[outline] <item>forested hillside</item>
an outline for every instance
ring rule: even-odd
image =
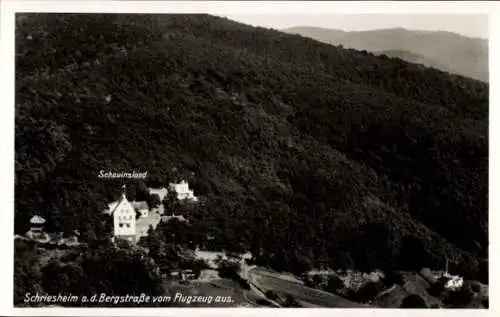
[[[440,64],[435,61],[413,53],[407,51],[399,50],[387,50],[385,51],[374,52],[378,55],[385,55],[389,57],[398,58],[405,61],[415,64],[420,64],[426,67],[431,67],[452,73],[454,72],[446,66]]]
[[[206,15],[180,15],[34,14],[19,16],[16,28],[16,148],[15,223],[17,232],[24,233],[30,217],[35,213],[45,216],[50,231],[69,231],[79,229],[88,240],[100,234],[101,211],[121,190],[121,182],[98,179],[99,170],[148,172],[147,185],[166,184],[179,174],[185,177],[205,203],[196,206],[191,238],[202,244],[207,234],[212,235],[211,248],[233,251],[251,250],[261,262],[279,269],[299,271],[314,266],[373,268],[387,267],[408,268],[427,266],[442,268],[448,256],[451,268],[471,278],[487,279],[488,221],[488,84],[393,59],[324,44],[304,37],[239,24],[223,18]]]

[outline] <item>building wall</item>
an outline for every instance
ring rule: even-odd
[[[148,217],[149,215],[149,210],[147,209],[142,209],[138,211],[141,213],[141,217]]]
[[[131,204],[127,201],[123,201],[117,208],[114,212],[114,236],[134,236],[136,233],[136,214],[134,209]]]
[[[193,193],[191,192],[177,192],[177,195],[178,199],[182,200],[186,199],[190,199],[193,198]]]
[[[182,199],[192,197],[193,193],[194,192],[189,190],[189,185],[188,183],[183,181],[183,182],[176,184],[171,183],[169,186],[169,188],[177,193],[178,199]]]
[[[121,241],[126,241],[130,243],[135,244],[138,240],[138,238],[134,235],[121,235],[114,237],[113,240],[114,243],[118,243]]]

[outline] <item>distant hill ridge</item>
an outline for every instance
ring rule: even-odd
[[[298,34],[318,40],[333,45],[341,45],[347,48],[351,48],[379,53],[387,51],[392,52],[391,57],[397,57],[412,63],[419,63],[448,72],[487,82],[489,78],[488,45],[488,39],[467,37],[456,33],[445,31],[432,31],[410,30],[402,28],[396,28],[362,31],[348,31],[306,26],[300,26],[281,30],[293,34]]]

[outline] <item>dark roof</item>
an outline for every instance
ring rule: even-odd
[[[131,203],[132,205],[136,210],[149,209],[147,202],[143,201],[135,201]]]
[[[126,198],[125,194],[122,194],[120,198],[112,208],[110,211],[110,214],[113,215],[114,213],[114,212],[124,199],[125,201],[126,199]],[[115,202],[111,203],[112,204]]]

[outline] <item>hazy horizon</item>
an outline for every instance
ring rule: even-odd
[[[362,31],[401,28],[416,31],[443,31],[456,33],[468,37],[479,38],[488,40],[489,36],[488,15],[474,14],[339,14],[317,15],[309,14],[299,15],[295,14],[283,15],[266,15],[243,14],[239,15],[223,15],[232,20],[250,25],[276,29],[280,30],[295,27],[315,27],[327,29],[333,29],[345,31]]]

